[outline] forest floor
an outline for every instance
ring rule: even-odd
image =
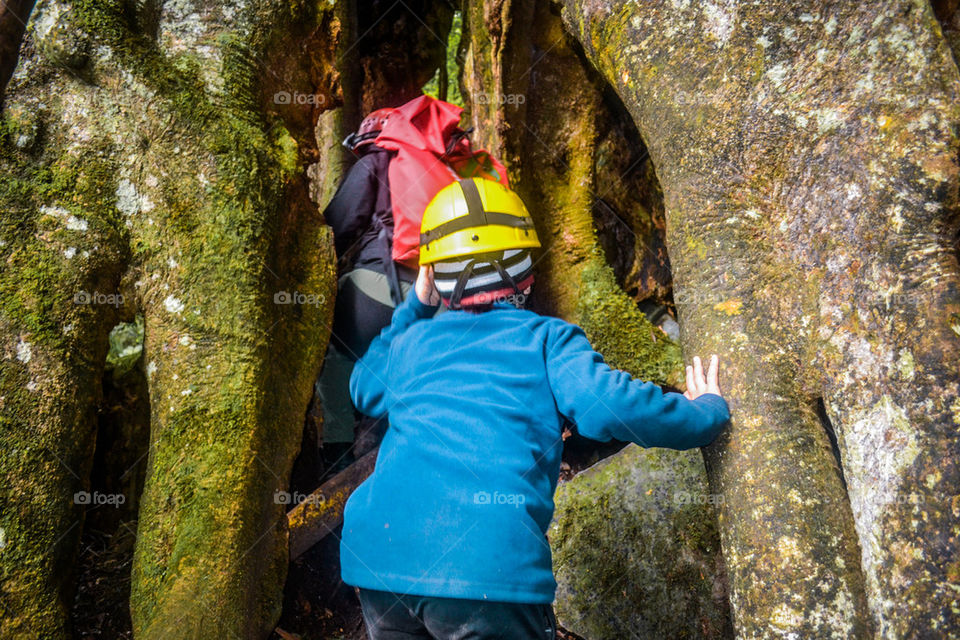
[[[290,565],[284,594],[283,613],[271,640],[366,640],[366,635],[358,602],[353,588],[340,581],[339,548],[339,528]],[[71,614],[76,640],[127,640],[133,638],[129,608],[130,574],[137,521],[122,522],[110,533],[89,526],[82,535],[78,563],[77,591]],[[582,470],[623,448],[624,442],[599,443],[575,437],[565,439],[564,456],[560,481],[566,482]],[[305,441],[305,449],[295,466],[293,483],[301,492],[317,481],[318,458],[310,454],[310,444]],[[560,628],[556,640],[584,640],[576,635]]]
[[[133,638],[131,620],[129,611],[130,575],[135,537],[136,522],[121,524],[113,535],[94,530],[86,530],[81,537],[81,546],[78,558],[78,572],[77,591],[71,615],[75,638],[79,640],[128,640]]]

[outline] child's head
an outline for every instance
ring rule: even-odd
[[[502,251],[478,254],[459,260],[446,260],[433,263],[435,285],[447,307],[477,310],[483,310],[498,302],[506,302],[522,309],[525,305],[533,284],[532,257],[529,249],[510,249]]]
[[[437,289],[448,308],[482,310],[497,302],[508,302],[522,308],[528,297],[533,281],[531,248],[541,247],[532,220],[519,196],[500,183],[478,178],[471,178],[452,183],[440,190],[427,206],[421,226],[420,251],[420,265],[432,264]]]

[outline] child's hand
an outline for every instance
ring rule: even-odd
[[[687,389],[683,395],[689,399],[692,400],[706,393],[712,393],[718,395],[722,395],[719,388],[718,381],[718,374],[719,364],[717,355],[712,355],[707,373],[705,379],[700,358],[695,356],[693,360],[693,366],[686,366],[686,385]]]
[[[440,294],[435,288],[433,272],[433,267],[430,265],[425,265],[420,267],[417,280],[415,284],[415,291],[420,302],[426,305],[435,306],[440,304],[441,300]]]

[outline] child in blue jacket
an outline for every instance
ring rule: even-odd
[[[372,475],[356,489],[345,507],[341,552],[342,580],[358,588],[368,632],[373,640],[409,638],[466,638],[553,639],[556,625],[551,606],[556,588],[546,532],[553,513],[553,497],[560,471],[564,419],[574,422],[580,435],[605,442],[613,438],[650,446],[684,449],[709,445],[730,418],[718,386],[718,360],[713,356],[705,377],[699,357],[687,371],[687,393],[663,393],[657,385],[632,379],[628,373],[611,369],[590,345],[582,329],[560,319],[540,315],[505,301],[504,289],[521,295],[529,292],[531,264],[507,250],[499,255],[506,267],[478,261],[451,271],[449,260],[422,267],[414,291],[394,312],[391,324],[376,338],[355,368],[350,381],[351,398],[363,414],[390,419]],[[452,309],[433,318],[441,299]],[[440,281],[453,272],[460,284]],[[465,228],[472,238],[484,224]],[[489,208],[495,198],[487,196],[480,201]]]

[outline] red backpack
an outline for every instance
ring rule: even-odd
[[[414,269],[418,269],[420,228],[423,213],[428,203],[440,189],[462,177],[485,177],[509,186],[505,167],[485,150],[472,150],[467,136],[472,129],[463,132],[458,125],[463,108],[426,95],[422,95],[397,108],[390,116],[373,142],[379,147],[396,152],[390,161],[388,171],[393,217],[392,259]]]

